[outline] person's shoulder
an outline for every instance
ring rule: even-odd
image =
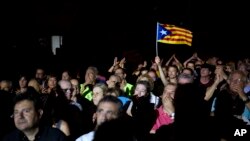
[[[58,128],[54,128],[49,126],[44,126],[46,127],[40,127],[40,130],[38,134],[40,134],[39,136],[41,140],[46,140],[61,141],[66,141],[67,139],[66,135],[60,130]]]
[[[19,136],[19,131],[16,129],[7,134],[3,137],[3,141],[11,141],[18,140]]]
[[[82,135],[75,140],[78,141],[89,141],[89,139],[93,139],[94,137],[94,133],[96,132],[93,131],[91,131],[87,133]]]
[[[55,136],[61,136],[65,137],[65,135],[60,129],[51,127],[50,126],[47,126],[43,127],[43,132],[49,136],[51,135],[52,137],[52,135]]]
[[[57,132],[61,133],[61,132],[58,128],[54,128],[49,126],[45,126],[44,129],[45,131],[50,132],[55,132],[53,133]]]

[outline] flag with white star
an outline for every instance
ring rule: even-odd
[[[181,28],[174,25],[164,24],[158,24],[157,37],[157,41],[162,43],[175,44],[185,44],[189,46],[193,45],[192,44],[192,33],[191,31],[184,28]]]

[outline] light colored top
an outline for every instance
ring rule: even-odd
[[[159,97],[154,95],[151,91],[150,94],[150,103],[154,104],[154,108],[156,109],[159,104]]]
[[[91,131],[91,132],[85,134],[77,138],[76,141],[93,141],[94,137],[94,135],[95,131]]]

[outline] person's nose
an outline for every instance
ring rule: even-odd
[[[106,112],[102,112],[101,115],[101,117],[105,122],[108,118],[108,114]]]
[[[18,118],[23,118],[24,116],[24,112],[22,111],[20,112],[14,113],[13,117]]]

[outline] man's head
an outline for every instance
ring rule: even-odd
[[[211,76],[215,69],[215,66],[208,64],[204,63],[206,64],[201,65],[200,72],[201,77]]]
[[[126,79],[126,74],[125,69],[121,68],[117,68],[114,73],[115,73],[115,75],[119,76],[122,80]]]
[[[28,90],[26,93],[23,93],[16,96],[14,100],[14,110],[13,115],[14,121],[16,128],[23,132],[27,131],[31,131],[37,129],[39,125],[39,122],[42,116],[43,110],[42,112],[40,100],[38,96],[38,95],[33,92],[31,94]]]
[[[121,79],[119,76],[114,74],[113,76],[112,74],[106,82],[108,86],[108,88],[111,88],[120,87],[120,84],[122,80]]]
[[[178,77],[178,81],[177,79],[178,83],[178,84],[182,84],[193,83],[194,79],[194,76],[193,76],[189,74],[181,73]]]
[[[193,61],[189,61],[187,64],[186,68],[189,68],[193,70],[195,69],[195,63]]]
[[[109,120],[118,118],[120,115],[122,108],[122,102],[116,97],[109,95],[104,97],[99,101],[95,115],[96,113],[96,118],[97,126],[101,125],[104,122]]]
[[[238,93],[238,92],[243,90],[245,85],[247,81],[247,78],[245,74],[243,74],[245,73],[239,70],[237,70],[233,72],[229,75],[228,81],[230,90],[234,92]]]
[[[70,100],[71,99],[73,90],[71,82],[68,80],[60,80],[58,83],[60,87],[64,93],[67,99]]]
[[[96,80],[98,73],[98,69],[96,67],[92,66],[91,66],[89,67],[88,67],[85,73],[85,83],[92,84],[94,84]]]
[[[174,65],[170,65],[172,66],[168,66],[168,68],[167,73],[169,78],[171,79],[175,79],[178,75],[178,67]]]
[[[37,68],[36,70],[35,77],[38,81],[41,86],[42,84],[43,79],[44,80],[46,76],[45,71],[43,68]]]

